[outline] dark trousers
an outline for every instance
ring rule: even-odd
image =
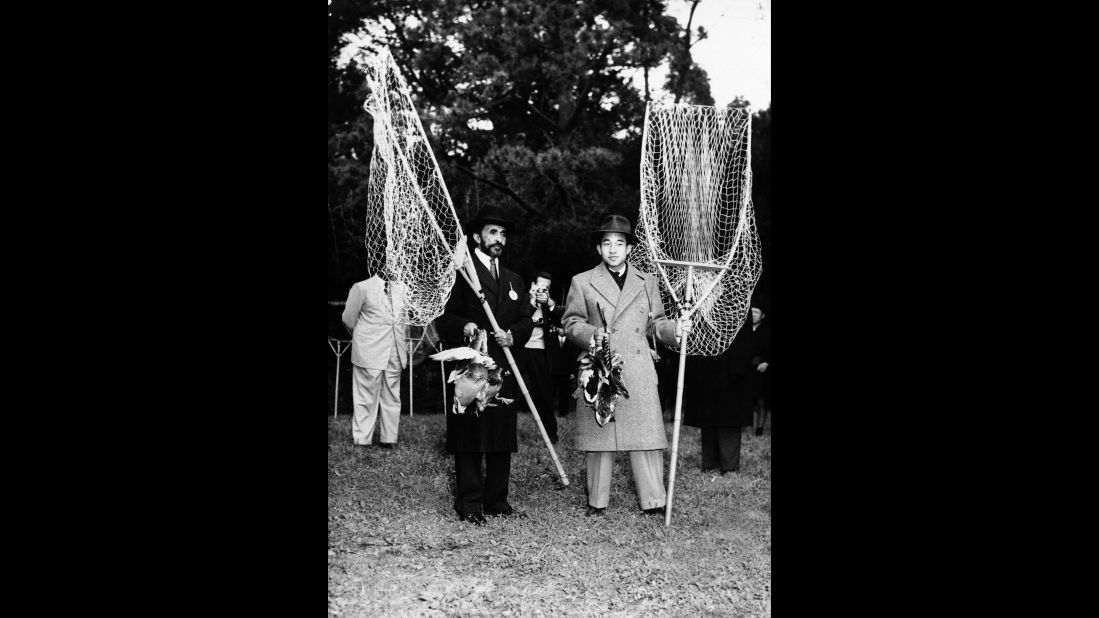
[[[722,472],[737,471],[740,466],[741,440],[741,427],[702,427],[701,432],[701,438],[702,470],[720,468]]]
[[[568,415],[572,410],[572,406],[574,402],[572,395],[576,388],[575,378],[570,379],[569,374],[559,374],[553,376],[553,382],[558,415],[563,417]]]
[[[511,453],[473,453],[454,453],[457,490],[454,505],[456,512],[460,515],[475,513],[497,514],[510,511],[511,507],[507,501],[510,478],[510,465]],[[484,461],[484,472],[482,475],[482,457]]]
[[[557,423],[553,408],[553,387],[552,378],[544,350],[527,348],[523,350],[521,365],[522,376],[544,427],[552,442],[557,440]]]

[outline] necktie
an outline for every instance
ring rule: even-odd
[[[498,281],[499,279],[498,271],[497,269],[496,258],[491,258],[491,269],[494,280]]]

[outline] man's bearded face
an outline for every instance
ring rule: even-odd
[[[502,255],[506,241],[506,231],[504,227],[496,224],[486,224],[482,229],[479,234],[473,234],[478,247],[482,252],[491,257],[498,258]]]

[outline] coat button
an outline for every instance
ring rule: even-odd
[[[635,333],[639,333],[639,328],[635,328]]]

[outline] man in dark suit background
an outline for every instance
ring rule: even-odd
[[[752,357],[754,351],[751,328],[746,320],[741,324],[729,348],[715,356],[688,356],[685,368],[683,406],[683,424],[700,428],[701,466],[702,471],[719,470],[723,474],[739,471],[741,462],[742,428],[753,424],[752,407]]]
[[[754,432],[755,436],[762,436],[767,419],[770,415],[771,381],[772,372],[768,370],[771,357],[771,340],[770,329],[766,322],[767,302],[764,298],[758,297],[753,299],[750,310],[751,314],[752,342],[753,352],[752,365],[755,371],[752,375],[752,382],[753,398],[755,407]]]
[[[456,281],[444,312],[437,322],[440,335],[452,341],[462,341],[473,336],[479,328],[488,331],[487,346],[489,355],[504,372],[504,382],[498,396],[515,400],[522,396],[502,347],[520,350],[529,339],[534,325],[530,317],[534,310],[528,300],[523,279],[499,263],[507,241],[507,232],[516,228],[501,209],[489,206],[482,209],[466,227],[470,248],[470,255],[486,300],[501,330],[494,333],[480,300],[463,278]],[[505,406],[501,401],[477,414],[475,401],[459,416],[447,410],[447,451],[454,455],[457,488],[454,507],[460,518],[478,525],[485,523],[485,515],[525,515],[512,507],[508,501],[511,453],[517,451],[516,410],[515,401]]]

